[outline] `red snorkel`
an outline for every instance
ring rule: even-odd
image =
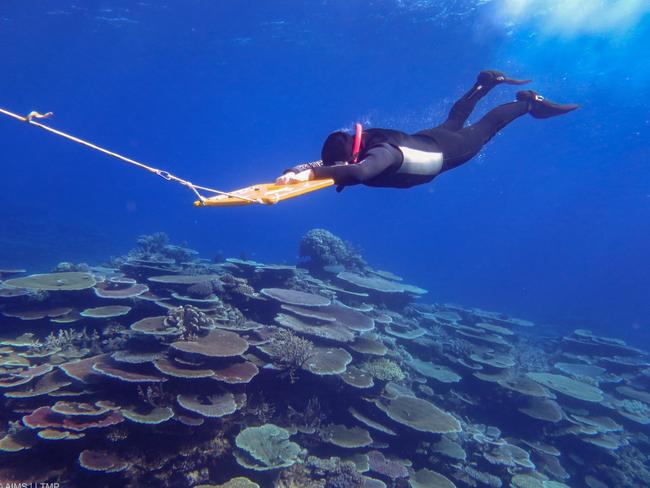
[[[355,133],[352,156],[351,164],[358,163],[359,159],[360,152],[362,139],[363,129],[361,123],[355,123]]]

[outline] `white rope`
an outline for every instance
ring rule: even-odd
[[[35,121],[32,119],[41,119],[50,117],[54,114],[50,112],[43,114],[34,111],[24,117],[16,114],[4,109],[0,108],[0,113],[4,114],[20,121],[27,122],[31,125],[35,126],[52,133],[105,154],[112,157],[146,170],[161,177],[166,180],[176,182],[189,188],[194,192],[202,203],[207,199],[197,191],[201,190],[217,194],[248,201],[252,203],[259,203],[257,200],[232,193],[192,184],[190,181],[184,180],[166,171],[150,166],[101,147],[89,142]]]

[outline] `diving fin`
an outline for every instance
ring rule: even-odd
[[[477,82],[482,85],[495,86],[499,84],[520,85],[524,85],[531,82],[533,80],[525,79],[518,79],[507,77],[503,72],[492,70],[485,70],[480,72],[477,78]]]
[[[529,112],[533,117],[541,119],[562,115],[580,107],[576,104],[559,104],[546,99],[542,96],[531,90],[524,90],[526,91],[521,91],[516,94],[516,99],[520,101],[525,101],[529,103],[530,108]]]

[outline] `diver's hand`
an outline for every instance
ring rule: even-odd
[[[314,173],[312,169],[308,169],[298,173],[290,172],[285,173],[276,179],[276,184],[279,185],[295,184],[296,183],[308,181],[314,179]]]
[[[296,173],[291,171],[288,171],[290,172],[285,173],[276,179],[276,184],[279,185],[283,185],[290,184],[292,179],[295,177]]]

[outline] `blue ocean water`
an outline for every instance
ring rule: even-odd
[[[360,120],[369,126],[415,131],[441,122],[455,99],[471,86],[479,69],[492,68],[535,80],[532,87],[554,101],[581,103],[582,109],[565,117],[542,121],[526,117],[505,129],[474,161],[423,186],[406,191],[350,187],[340,195],[329,189],[270,208],[194,209],[189,191],[119,162],[4,118],[0,119],[0,266],[45,271],[60,261],[96,263],[128,251],[139,234],[161,231],[209,256],[242,254],[262,261],[295,263],[299,239],[309,228],[324,227],[360,247],[373,266],[388,269],[429,290],[429,299],[497,310],[560,326],[589,328],[648,346],[650,311],[650,187],[648,103],[650,20],[647,4],[633,0],[596,2],[524,0],[256,2],[48,1],[33,3],[9,0],[0,7],[1,107],[21,113],[54,111],[51,125],[199,183],[227,190],[270,179],[295,162],[317,159],[325,135]],[[481,103],[473,121],[493,105],[513,99],[514,88],[500,87]]]

